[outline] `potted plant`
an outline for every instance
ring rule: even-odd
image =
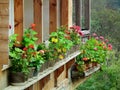
[[[15,46],[15,43],[19,43],[16,41],[16,36],[18,35],[14,34],[10,36],[9,50],[10,52],[9,53],[9,57],[11,62],[10,73],[10,80],[13,85],[24,85],[24,84],[26,81],[28,77],[29,72],[28,67],[28,62],[26,58],[24,56],[24,51],[21,49]]]
[[[82,45],[80,49],[81,51],[81,55],[80,53],[79,57],[78,61],[77,59],[78,65],[80,61],[84,61],[84,62],[86,65],[87,67],[89,63],[89,68],[87,69],[91,68],[92,64],[91,66],[91,63],[95,66],[99,64],[102,65],[103,65],[106,60],[107,52],[110,50],[112,50],[112,45],[108,43],[108,41],[106,38],[105,40],[103,36],[97,36],[97,34],[93,33],[95,34],[91,35],[89,39],[83,44]]]
[[[25,53],[26,59],[27,59],[29,64],[28,65],[30,71],[33,71],[31,72],[32,76],[36,76],[38,73],[42,64],[44,63],[44,60],[40,52],[37,50],[38,44],[36,44],[36,43],[38,39],[36,36],[37,34],[38,33],[33,30],[35,28],[35,24],[31,24],[31,27],[27,29],[25,29],[23,36],[22,47],[23,45],[23,50]]]

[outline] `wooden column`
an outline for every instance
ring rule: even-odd
[[[34,0],[34,23],[36,24],[36,28],[35,31],[39,34],[37,35],[38,39],[38,43],[42,42],[42,1],[40,0]]]
[[[57,1],[55,0],[49,0],[49,8],[50,6],[49,10],[49,13],[50,17],[49,15],[50,20],[49,23],[50,21],[49,33],[54,32],[56,31],[57,25]]]
[[[90,0],[85,0],[84,4],[85,10],[85,29],[90,30]]]
[[[61,15],[60,20],[60,24],[66,26],[64,25],[68,26],[68,0],[60,0],[60,17]]]
[[[14,0],[14,14],[15,28],[14,33],[17,34],[18,34],[17,40],[21,42],[22,41],[23,31],[23,0]]]
[[[3,64],[8,64],[8,56],[9,58],[8,51],[8,39],[9,31],[8,27],[9,23],[9,0],[0,0],[0,69],[1,69]]]

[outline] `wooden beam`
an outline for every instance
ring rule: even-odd
[[[64,70],[64,65],[62,66],[56,70],[54,72],[54,81],[55,83],[54,84],[56,88],[57,86],[57,79],[59,76]]]
[[[23,0],[14,0],[14,14],[15,28],[14,33],[17,34],[18,34],[17,40],[21,42],[22,41],[23,31]]]
[[[49,33],[54,32],[56,31],[57,25],[57,1],[55,0],[49,0],[49,8],[50,6],[49,11],[49,13],[50,17],[49,15],[50,21]]]
[[[60,24],[68,27],[68,0],[60,0],[60,17],[61,15],[60,20]]]
[[[70,67],[74,64],[75,60],[75,58],[72,59],[72,60],[67,63],[66,64],[66,78],[68,78],[68,71]]]
[[[36,24],[36,28],[35,31],[39,34],[37,35],[38,39],[38,43],[42,42],[42,1],[40,0],[34,0],[34,23]]]

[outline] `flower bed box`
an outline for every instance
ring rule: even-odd
[[[96,66],[92,67],[87,70],[84,71],[84,75],[87,76],[88,76],[93,73],[100,69],[100,64],[99,64]]]

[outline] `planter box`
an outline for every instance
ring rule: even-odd
[[[84,75],[87,76],[88,76],[93,73],[100,69],[100,65],[98,63],[97,66],[92,67],[87,70],[84,71]]]

